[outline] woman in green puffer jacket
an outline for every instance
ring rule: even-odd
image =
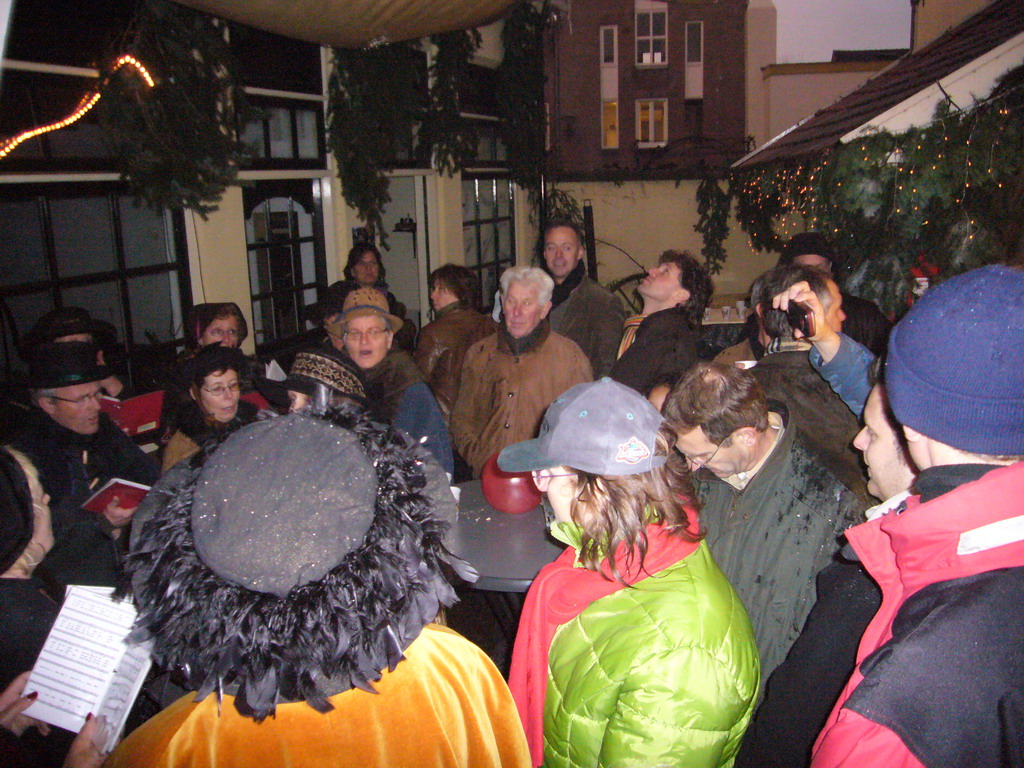
[[[525,727],[534,766],[684,766],[688,768],[731,766],[752,712],[759,684],[758,654],[747,612],[701,540],[693,493],[685,463],[671,454],[674,437],[656,410],[636,392],[607,378],[571,388],[550,405],[538,438],[503,449],[497,462],[506,471],[531,471],[554,511],[552,534],[570,548],[539,573],[527,596],[515,645],[509,682]]]

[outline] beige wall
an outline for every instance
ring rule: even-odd
[[[238,186],[227,188],[214,212],[205,220],[190,210],[185,212],[193,303],[218,302],[234,302],[239,306],[251,330],[253,326],[247,262],[242,192]],[[252,354],[255,350],[253,334],[242,345],[246,352]]]
[[[759,146],[773,136],[767,129],[768,105],[765,80],[762,75],[762,69],[776,61],[777,39],[777,12],[772,0],[751,0],[747,10],[746,23],[746,133],[753,138],[754,146]]]
[[[938,37],[946,31],[980,10],[989,4],[989,0],[924,0],[916,5],[914,21],[914,37],[913,46],[915,50],[927,44]]]
[[[766,91],[765,104],[767,111],[766,140],[772,138],[857,88],[892,62],[886,61],[875,62],[833,63],[773,64],[765,69],[763,76]]]
[[[559,186],[574,196],[582,204],[588,198],[593,205],[600,282],[605,283],[641,270],[610,243],[625,250],[645,268],[654,266],[660,253],[668,249],[686,249],[699,258],[703,240],[693,227],[698,221],[695,198],[698,181],[683,181],[678,186],[672,181],[645,182],[564,184]],[[775,264],[777,253],[762,254],[751,250],[745,233],[731,220],[731,232],[725,243],[728,258],[722,272],[714,277],[716,300],[730,301],[729,296],[746,293],[752,281],[761,273]]]

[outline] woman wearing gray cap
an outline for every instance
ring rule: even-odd
[[[684,463],[671,454],[674,439],[658,412],[636,391],[606,378],[569,389],[549,407],[537,439],[509,446],[499,454],[498,465],[506,471],[531,471],[554,511],[553,536],[569,546],[557,560],[540,571],[526,598],[514,649],[509,683],[524,723],[534,765],[557,766],[602,765],[629,766],[678,765],[690,768],[731,766],[753,708],[759,681],[758,654],[747,612],[701,540],[695,498]]]
[[[526,742],[507,685],[482,651],[456,633],[432,623],[441,608],[457,600],[450,582],[456,574],[475,581],[473,569],[446,551],[441,540],[448,526],[427,490],[427,479],[416,447],[350,404],[323,414],[295,413],[245,426],[188,469],[176,494],[154,495],[155,505],[139,512],[128,568],[140,614],[131,641],[152,640],[155,661],[166,669],[180,669],[191,692],[131,734],[106,763],[113,768],[248,766],[452,766],[527,766]]]

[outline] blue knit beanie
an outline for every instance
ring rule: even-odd
[[[995,455],[1024,455],[1024,271],[997,265],[976,269],[949,280],[928,291],[893,329],[889,340],[886,373],[887,393],[897,421],[931,438],[966,452]]]

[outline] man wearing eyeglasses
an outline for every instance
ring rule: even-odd
[[[72,341],[41,344],[35,349],[31,361],[29,386],[35,407],[14,445],[30,457],[38,469],[43,488],[50,496],[55,544],[41,565],[58,583],[116,586],[120,573],[120,543],[122,530],[130,523],[134,508],[120,507],[115,499],[99,516],[82,508],[82,504],[107,481],[117,477],[149,486],[158,478],[158,467],[99,409],[103,391],[101,382],[111,375],[108,367],[97,363],[96,346],[87,342]]]
[[[688,460],[702,502],[701,521],[714,557],[736,590],[750,614],[761,657],[762,681],[766,681],[794,643],[816,598],[815,577],[838,550],[838,535],[859,519],[862,506],[855,495],[820,461],[797,432],[795,423],[782,403],[767,400],[759,384],[748,372],[729,365],[699,362],[671,389],[662,410],[677,432],[676,448]]]

